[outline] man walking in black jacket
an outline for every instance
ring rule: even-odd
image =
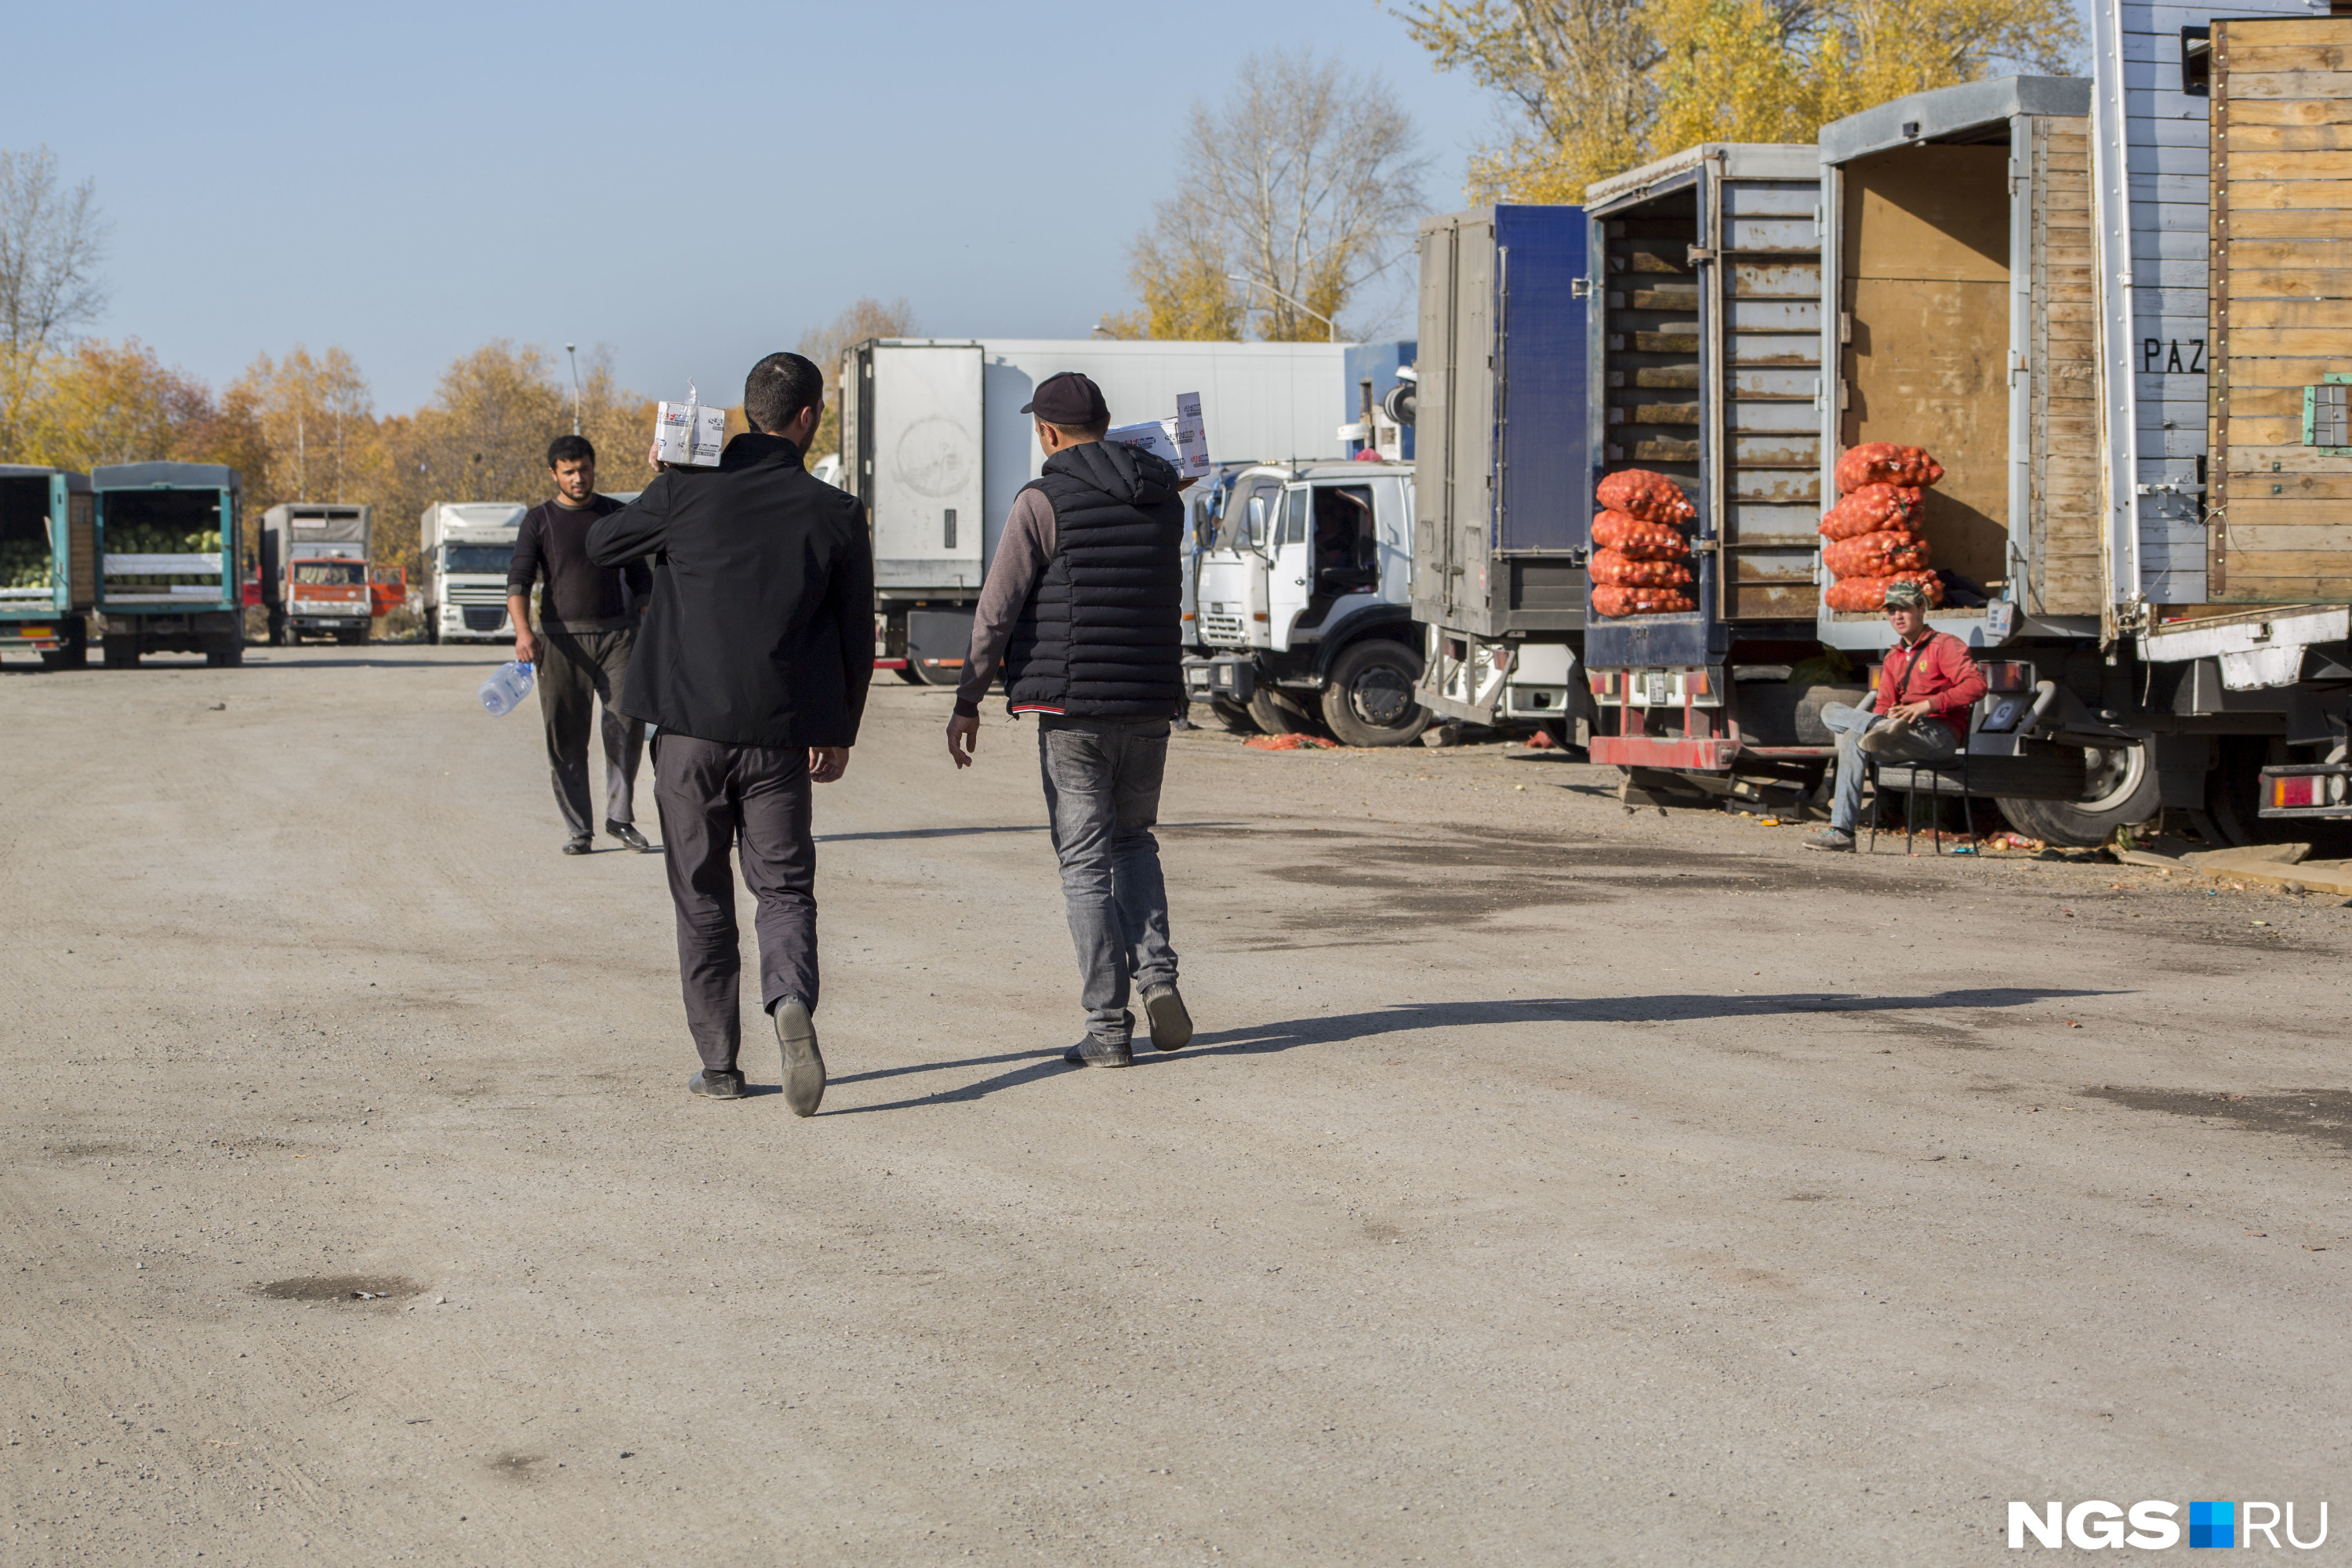
[[[1065,1054],[1073,1065],[1114,1068],[1131,1066],[1130,987],[1139,989],[1153,1045],[1169,1051],[1190,1043],[1192,1025],[1177,988],[1177,958],[1170,939],[1167,898],[1154,827],[1171,721],[1183,703],[1181,631],[1182,486],[1173,467],[1146,450],[1104,442],[1110,417],[1098,386],[1084,374],[1065,372],[1039,383],[1030,405],[1045,458],[1043,475],[1018,494],[983,587],[947,742],[956,767],[970,766],[978,731],[978,707],[1003,660],[1011,712],[1038,715],[1041,771],[1088,1018],[1087,1037]]]
[[[823,412],[823,380],[815,364],[796,353],[765,357],[746,378],[744,408],[751,430],[729,441],[717,469],[666,468],[628,509],[599,520],[589,531],[588,553],[604,565],[653,557],[651,604],[628,672],[622,710],[660,728],[654,742],[655,791],[674,904],[685,1010],[703,1067],[688,1082],[696,1094],[740,1099],[739,940],[730,846],[740,846],[743,877],[754,894],[762,996],[781,1046],[786,1101],[798,1115],[815,1113],[826,1077],[813,1022],[818,983],[811,784],[837,781],[845,773],[871,679],[873,565],[870,538],[855,499],[807,474],[803,449]]]

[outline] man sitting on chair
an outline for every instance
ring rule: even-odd
[[[1887,587],[1884,608],[1898,640],[1883,661],[1873,710],[1832,703],[1822,708],[1822,723],[1837,736],[1836,780],[1831,826],[1804,841],[1810,849],[1853,851],[1864,773],[1864,753],[1883,763],[1932,763],[1954,756],[1966,742],[1970,710],[1988,687],[1967,647],[1957,637],[1927,629],[1925,592],[1914,583],[1897,582]]]

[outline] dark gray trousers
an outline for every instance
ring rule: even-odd
[[[740,849],[743,879],[754,896],[763,1008],[796,994],[814,1012],[819,997],[812,802],[806,748],[764,748],[710,742],[665,730],[654,740],[655,795],[676,921],[682,993],[690,1033],[706,1068],[734,1070],[740,1041],[740,952],[731,849]]]
[[[1177,981],[1177,956],[1171,943],[1166,891],[1154,828],[1171,728],[1170,721],[1100,720],[1040,715],[1041,769],[1054,845],[1059,860],[1068,921],[1077,953],[1089,1034],[1109,1044],[1127,1044],[1131,1036],[1130,987],[1171,984]]]
[[[594,826],[587,760],[589,732],[601,700],[603,749],[606,766],[606,820],[624,825],[634,824],[634,785],[644,742],[644,722],[619,714],[614,707],[623,688],[635,635],[631,630],[594,631],[543,626],[536,673],[553,787],[565,821],[574,837],[593,836]]]

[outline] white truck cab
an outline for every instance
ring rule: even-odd
[[[1350,745],[1398,745],[1417,738],[1431,718],[1412,696],[1422,669],[1421,632],[1410,618],[1413,499],[1412,467],[1393,461],[1246,466],[1220,478],[1197,507],[1190,630],[1194,650],[1185,662],[1188,694],[1237,726],[1246,721],[1275,734],[1307,729],[1317,713],[1340,741]]]
[[[420,553],[425,575],[424,614],[428,642],[510,641],[516,634],[507,609],[507,574],[526,507],[517,501],[438,502],[425,508],[420,524]]]

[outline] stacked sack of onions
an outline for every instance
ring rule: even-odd
[[[1942,603],[1941,579],[1929,569],[1929,547],[1917,530],[1924,514],[1924,489],[1943,477],[1943,469],[1922,447],[1876,442],[1856,446],[1840,456],[1833,476],[1841,499],[1822,519],[1818,531],[1824,538],[1823,561],[1834,579],[1825,594],[1828,606],[1834,611],[1874,611],[1883,607],[1887,586],[1899,581],[1918,584],[1931,606]]]
[[[1651,470],[1629,469],[1601,479],[1595,492],[1601,510],[1591,525],[1592,552],[1588,563],[1594,612],[1606,617],[1695,610],[1696,602],[1685,589],[1695,581],[1686,562],[1690,550],[1682,528],[1696,518],[1696,510],[1675,480]]]

